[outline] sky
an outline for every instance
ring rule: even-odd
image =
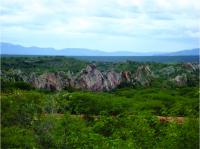
[[[109,52],[118,51],[147,52],[168,52],[199,47],[200,35],[200,0],[0,0],[0,16],[1,38],[1,42],[8,42],[28,46],[51,47],[59,49],[64,48],[83,48],[96,49]]]

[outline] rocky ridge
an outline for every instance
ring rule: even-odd
[[[69,88],[81,90],[98,91],[109,91],[118,87],[119,86],[125,86],[129,85],[134,86],[140,85],[141,86],[150,86],[152,81],[157,79],[160,77],[164,78],[170,82],[178,86],[185,86],[192,81],[190,80],[195,78],[199,73],[199,65],[197,64],[186,63],[177,67],[169,66],[156,71],[154,68],[154,72],[148,65],[140,65],[135,69],[134,73],[127,70],[119,72],[116,72],[112,70],[105,71],[101,71],[97,68],[95,64],[91,64],[86,67],[79,72],[75,74],[69,71],[67,72],[46,72],[39,75],[32,72],[30,74],[26,74],[20,70],[16,69],[12,71],[12,74],[6,74],[2,73],[0,76],[9,81],[21,81],[31,83],[35,87],[40,89],[55,90],[61,90],[65,88]]]
[[[27,82],[31,83],[34,87],[42,89],[55,90],[61,90],[66,87],[68,88],[68,87],[76,89],[94,91],[109,91],[115,88],[120,85],[123,81],[131,83],[138,82],[142,85],[147,85],[152,81],[148,78],[152,78],[152,73],[149,67],[148,66],[144,66],[138,67],[138,68],[135,74],[131,74],[131,72],[126,71],[119,73],[112,71],[100,72],[102,71],[98,70],[94,64],[90,64],[86,68],[81,70],[81,72],[76,75],[72,77],[71,75],[62,73],[61,72],[55,73],[47,73],[37,76],[33,73],[27,81]]]

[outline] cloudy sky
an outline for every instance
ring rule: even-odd
[[[200,0],[0,0],[0,5],[1,41],[15,43],[27,46],[54,47],[55,48],[67,48],[71,47],[76,48],[82,48],[99,49],[105,51],[123,51],[146,52],[158,51],[162,52],[166,52],[198,47],[200,34],[199,26],[200,18]]]

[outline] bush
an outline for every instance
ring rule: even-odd
[[[91,93],[75,92],[77,93],[72,93],[71,96],[72,96],[68,105],[71,112],[75,114],[95,115],[99,115],[102,111],[106,111],[109,114],[113,115],[117,115],[125,111],[128,111],[130,107],[130,101],[127,99],[122,97],[118,97],[113,95],[111,95],[104,93]]]
[[[8,126],[21,125],[27,127],[31,125],[34,120],[38,119],[42,111],[41,104],[41,102],[42,94],[32,92],[28,93],[25,93],[17,91],[16,94],[15,94],[8,96],[3,96],[1,100],[1,102],[2,110],[1,108],[2,116],[1,114],[2,124],[4,126]]]
[[[199,131],[199,127],[198,120],[194,118],[192,119],[187,119],[189,120],[184,123],[185,124],[179,125],[175,123],[170,123],[165,127],[161,128],[161,131],[160,138],[157,144],[157,148],[161,148],[172,149],[170,148],[179,149],[183,149],[181,148],[188,149],[198,149],[199,147],[199,135],[197,132]]]
[[[131,89],[127,88],[117,90],[110,93],[78,92],[69,93],[64,91],[62,92],[45,92],[38,90],[32,90],[28,91],[20,90],[15,90],[11,93],[2,93],[1,103],[2,105],[2,147],[5,148],[84,148],[117,148],[125,148],[129,149],[136,148],[173,148],[178,149],[187,148],[198,149],[198,122],[199,108],[197,92],[197,88],[190,89],[186,88],[169,89],[147,88],[139,88]],[[160,122],[156,115],[184,116],[184,123],[178,124],[174,122]],[[64,115],[65,112],[69,112]]]
[[[31,84],[24,82],[13,82],[3,81],[2,79],[1,86],[1,91],[4,92],[12,92],[17,89],[24,90],[33,90],[34,88]]]
[[[29,129],[26,129],[15,126],[11,126],[13,127],[3,127],[1,130],[1,147],[4,148],[36,148],[38,146],[33,132]]]

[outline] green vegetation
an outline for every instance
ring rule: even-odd
[[[60,56],[58,57],[39,56],[31,57],[22,56],[18,57],[2,57],[1,60],[2,61],[1,64],[2,70],[7,71],[11,71],[15,69],[20,70],[26,73],[34,72],[40,74],[44,72],[50,72],[65,71],[67,72],[69,70],[73,72],[77,72],[79,71],[88,64],[88,62],[80,61],[73,58],[68,58]]]
[[[1,145],[2,149],[13,148],[44,148],[91,149],[158,149],[199,149],[199,89],[198,85],[199,79],[193,75],[198,75],[198,72],[188,72],[182,68],[182,64],[170,64],[148,63],[155,76],[159,74],[160,78],[153,80],[150,86],[129,86],[125,85],[108,92],[98,92],[80,91],[66,88],[66,90],[50,92],[50,91],[36,89],[31,85],[22,81],[23,73],[35,73],[42,74],[46,72],[68,71],[77,72],[87,65],[87,62],[78,61],[72,58],[58,57],[17,57],[13,58],[9,57],[2,57],[2,64],[1,93]],[[122,63],[109,62],[107,63],[96,62],[97,67],[101,70],[106,70],[113,69],[116,71],[129,70],[134,73],[140,63],[129,61]],[[159,71],[168,66],[167,72],[173,77],[180,73],[188,73],[193,80],[186,86],[179,87],[171,85],[165,78],[165,70]],[[171,117],[179,121],[164,119]],[[171,69],[171,65],[175,70]]]
[[[2,109],[2,129],[1,133],[2,139],[2,148],[90,148],[139,148],[183,148],[194,149],[199,147],[198,139],[199,119],[198,88],[179,88],[175,89],[141,88],[132,89],[128,88],[119,89],[109,93],[104,93],[82,92],[77,91],[70,93],[66,91],[58,92],[46,92],[38,90],[20,90],[16,88],[9,93],[2,93],[1,103]],[[184,117],[184,123],[180,124],[175,122],[169,122],[161,123],[157,117],[155,117],[160,115],[165,116]]]

